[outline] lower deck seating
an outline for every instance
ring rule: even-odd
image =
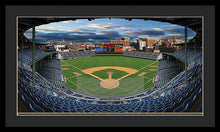
[[[91,51],[77,51],[75,52],[62,52],[58,53],[62,56],[62,59],[72,59],[77,58],[88,57],[95,56],[95,52]]]
[[[124,103],[116,104],[107,104],[101,102],[97,104],[93,104],[86,101],[78,101],[69,97],[65,97],[63,94],[56,91],[52,91],[52,89],[48,88],[47,89],[48,85],[40,85],[40,88],[36,86],[31,86],[31,83],[22,78],[19,79],[19,96],[21,96],[22,100],[26,102],[27,106],[33,111],[37,111],[40,112],[44,111],[59,112],[159,112],[164,111],[162,112],[174,110],[178,111],[182,105],[187,112],[188,108],[185,109],[186,105],[193,102],[196,95],[201,92],[201,81],[201,77],[197,77],[188,84],[187,87],[183,87],[177,90],[171,94],[166,94],[166,95],[155,98],[150,97],[145,99],[141,101],[135,100],[135,99],[129,103],[125,104]],[[21,77],[23,72],[29,72],[26,70],[19,70]],[[180,104],[180,102],[185,102],[188,98],[192,98],[192,100],[187,100],[190,102]],[[41,89],[46,89],[52,92],[45,92]],[[37,78],[38,79],[43,82],[44,81]],[[27,76],[22,76],[25,77]]]
[[[23,55],[22,53],[22,49],[18,49],[18,61],[21,62],[22,60],[22,55],[23,57],[23,63],[27,65],[31,64],[32,62],[32,49],[30,48],[24,48],[23,51]],[[42,50],[38,48],[36,48],[35,55],[35,60],[39,59],[40,58],[47,55],[47,53]]]
[[[139,58],[148,59],[156,60],[160,53],[155,52],[151,52],[137,51],[124,51],[123,54],[125,56],[135,57]]]
[[[159,60],[158,62],[158,66],[157,70],[156,77],[154,84],[154,88],[159,88],[163,86],[167,83],[173,78],[178,75],[181,71],[179,67],[178,68],[178,63],[174,60]]]
[[[50,65],[45,63],[41,70],[46,72],[40,74],[35,74],[35,80],[36,84],[32,86],[32,69],[28,66],[24,64],[24,67],[18,67],[18,95],[20,99],[23,103],[27,110],[35,112],[169,112],[173,111],[176,112],[191,111],[191,107],[202,92],[202,63],[190,64],[187,69],[187,86],[183,86],[185,79],[185,71],[181,72],[173,81],[167,84],[161,89],[152,89],[143,95],[140,95],[141,99],[133,98],[132,97],[128,103],[123,103],[123,101],[115,103],[108,103],[95,97],[88,97],[91,99],[99,103],[95,103],[90,100],[86,100],[85,96],[83,95],[67,89],[62,89],[58,88],[58,84],[54,86],[47,80],[59,80],[59,76],[52,77],[48,75],[43,76],[44,73],[48,74],[55,70],[59,70],[59,67],[47,67]],[[161,70],[157,71],[160,75],[159,80],[169,80],[178,69],[175,66],[175,62],[161,62],[165,64],[161,67],[157,67]],[[141,56],[142,53],[135,52],[135,57]],[[168,71],[172,75],[168,76],[163,76],[162,74],[167,74]],[[201,106],[196,110],[197,111],[201,111]],[[148,54],[146,52],[147,56],[153,56]],[[150,95],[145,97],[144,98],[145,94]],[[55,73],[61,74],[59,71]],[[128,56],[131,53],[126,53]],[[54,81],[53,84],[58,83]],[[82,53],[76,53],[79,55]],[[20,108],[19,111],[23,111]]]

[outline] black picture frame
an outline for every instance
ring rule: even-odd
[[[66,127],[175,127],[211,127],[215,126],[215,64],[215,6],[211,5],[149,5],[151,6],[143,5],[91,5],[93,6],[85,5],[60,5],[62,6],[54,5],[6,5],[5,8],[5,84],[6,82],[5,89],[5,127],[21,127],[19,126],[27,127]],[[45,15],[54,16],[64,15],[65,16],[71,15],[69,16],[100,16],[145,16],[167,16],[204,16],[204,87],[205,85],[204,101],[205,107],[203,116],[122,116],[51,116],[26,116],[18,117],[16,114],[16,47],[16,16],[43,16]]]

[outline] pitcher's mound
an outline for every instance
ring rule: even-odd
[[[106,80],[102,80],[100,84],[101,84],[102,87],[110,89],[115,88],[119,85],[119,81],[114,79],[104,79]]]

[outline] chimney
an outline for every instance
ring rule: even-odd
[[[175,44],[176,40],[174,39],[176,39],[174,35],[173,38],[173,44]]]

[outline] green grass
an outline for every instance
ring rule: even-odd
[[[156,67],[149,67],[153,65],[157,67],[157,61],[129,57],[119,56],[96,56],[94,57],[80,58],[76,59],[66,60],[62,60],[62,65],[69,65],[67,66],[62,66],[62,68],[69,68],[69,70],[63,70],[63,73],[66,78],[67,82],[66,83],[67,88],[73,89],[76,91],[91,95],[100,96],[107,96],[111,97],[116,96],[120,96],[134,94],[140,92],[141,92],[150,88],[154,85],[152,80],[156,73],[156,71],[149,71],[149,69],[156,69]],[[119,81],[119,86],[113,89],[107,89],[100,86],[100,80],[97,79],[89,75],[82,72],[81,71],[81,70],[94,67],[100,67],[102,66],[117,66],[131,68],[138,70],[140,70],[138,72],[127,77]],[[112,77],[113,79],[117,79],[129,73],[126,72],[114,69],[104,69],[106,70],[97,71],[93,72],[93,74],[107,80],[108,76],[107,72],[113,72]],[[137,75],[143,72],[146,72],[146,74],[142,76]],[[72,74],[75,72],[82,74],[79,76]]]

